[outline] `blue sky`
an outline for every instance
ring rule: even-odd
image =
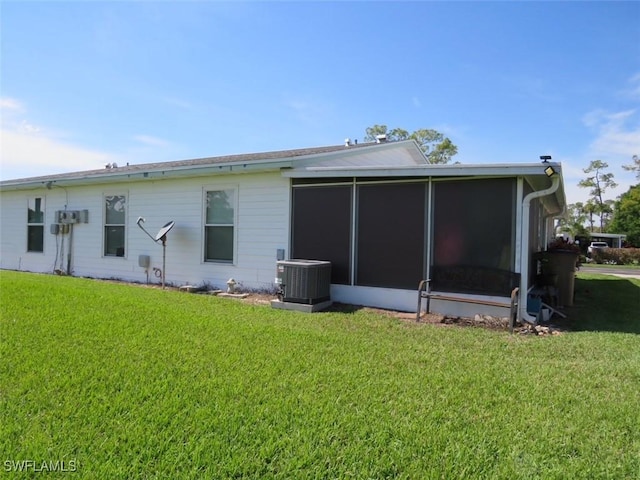
[[[126,2],[1,2],[1,61],[2,167],[0,178],[6,179],[104,167],[104,163],[130,164],[338,144],[348,137],[362,141],[367,127],[377,123],[406,129],[435,128],[450,137],[460,150],[455,160],[464,163],[503,163],[536,162],[544,153],[563,163],[568,202],[585,200],[588,192],[575,187],[584,167],[597,158],[607,162],[620,186],[607,197],[614,198],[636,181],[634,175],[620,168],[640,152],[640,2]]]

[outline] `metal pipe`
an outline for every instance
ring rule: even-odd
[[[67,275],[71,275],[71,271],[72,251],[73,229],[73,224],[69,224],[69,239],[68,244],[67,265]]]
[[[166,261],[166,236],[162,237],[163,257],[162,280],[162,288],[164,291],[165,287],[165,281]]]

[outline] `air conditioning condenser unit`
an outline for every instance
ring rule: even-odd
[[[327,261],[296,259],[277,261],[277,271],[276,284],[280,286],[279,295],[280,300],[284,302],[308,304],[312,305],[330,300],[331,266],[331,262]]]

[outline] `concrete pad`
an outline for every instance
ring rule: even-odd
[[[179,286],[179,291],[190,293],[196,292],[198,289],[198,287],[197,286],[189,285]]]
[[[218,297],[233,298],[243,299],[248,297],[250,295],[247,293],[240,294],[236,293],[226,293],[222,292],[224,293],[218,293],[217,295]]]
[[[284,302],[277,300],[272,300],[271,303],[272,308],[310,313],[317,312],[325,309],[332,305],[333,302],[330,300],[323,302],[315,304],[307,304],[288,302]]]

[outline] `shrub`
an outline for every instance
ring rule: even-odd
[[[640,248],[608,248],[604,249],[594,249],[592,256],[594,262],[600,264],[607,263],[619,265],[636,265],[640,264]]]

